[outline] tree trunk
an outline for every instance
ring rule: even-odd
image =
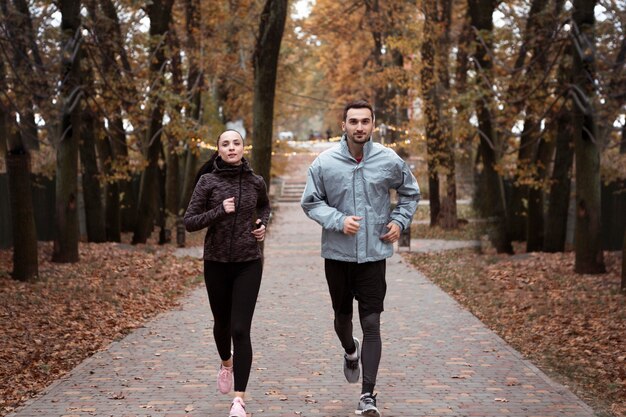
[[[240,119],[242,116],[239,109],[235,108],[229,108],[228,104],[232,95],[237,93],[230,88],[232,77],[242,77],[245,71],[247,58],[244,55],[239,32],[249,30],[240,24],[240,19],[237,15],[238,6],[237,2],[228,1],[228,13],[229,17],[225,24],[225,37],[223,46],[225,55],[231,63],[227,72],[222,71],[218,73],[214,81],[216,85],[213,91],[213,98],[216,108],[221,108],[222,112],[218,112],[218,117],[221,123],[225,125],[228,121]]]
[[[450,89],[448,56],[449,52],[449,34],[451,19],[451,2],[447,0],[422,0],[422,7],[425,17],[423,30],[424,38],[421,49],[422,58],[421,87],[426,119],[426,134],[428,157],[430,214],[430,226],[439,225],[447,229],[457,228],[455,164],[453,153],[452,131],[448,99]],[[441,196],[441,178],[445,193],[442,200]]]
[[[10,201],[13,248],[13,268],[12,275],[15,280],[30,281],[38,278],[38,254],[37,239],[31,185],[31,176],[30,155],[22,142],[15,114],[7,111],[8,105],[4,98],[0,98],[0,157],[5,157],[9,187],[9,193],[8,197]],[[0,91],[8,91],[5,63],[0,61]],[[7,20],[8,18],[6,1],[2,1],[0,6]],[[13,23],[6,20],[7,26]]]
[[[427,147],[427,153],[430,219],[430,226],[434,227],[438,224],[441,208],[439,182],[440,156],[439,144],[442,140],[440,133],[437,104],[437,86],[435,66],[435,37],[436,17],[434,0],[423,0],[422,5],[425,17],[423,29],[423,40],[421,48],[421,54],[422,68],[420,72],[420,82],[423,104],[423,111],[426,121],[425,132]]]
[[[365,8],[365,14],[367,21],[372,23],[368,27],[374,45],[370,51],[368,60],[374,63],[372,66],[375,72],[382,72],[383,68],[382,56],[383,40],[383,34],[380,29],[383,25],[381,18],[381,14],[380,5],[378,0],[363,1]],[[372,99],[375,119],[378,123],[389,122],[386,116],[385,107],[385,88],[377,83],[373,83],[371,86],[374,96]]]
[[[473,130],[470,125],[468,111],[468,107],[464,101],[457,99],[467,92],[467,83],[469,62],[468,55],[473,37],[469,19],[466,15],[463,20],[460,32],[457,39],[456,66],[455,80],[451,95],[455,98],[454,102],[455,115],[453,119],[455,130],[459,135],[456,140],[461,158],[455,158],[455,164],[459,162],[459,183],[455,185],[455,191],[460,187],[473,190],[475,185],[471,173],[472,160],[474,159],[474,147],[472,143]]]
[[[538,134],[537,127],[533,114],[527,114],[524,121],[524,126],[522,131],[518,153],[517,168],[517,175],[512,185],[511,196],[509,204],[509,217],[508,232],[512,240],[519,241],[525,241],[527,238],[527,232],[532,226],[528,224],[528,210],[524,203],[524,200],[528,201],[530,187],[526,184],[517,182],[525,175],[528,175],[527,170],[529,170],[535,145],[532,141],[535,141]],[[528,108],[529,112],[535,110]]]
[[[172,145],[172,138],[168,142],[168,147],[166,165],[167,164],[165,190],[165,209],[168,218],[175,219],[179,208],[180,192],[179,156],[174,152]],[[168,224],[168,227],[173,225]]]
[[[97,8],[94,0],[90,0],[86,3],[91,6],[90,10],[96,22],[96,34],[99,39],[100,50],[102,54],[103,72],[105,77],[110,80],[123,80],[122,95],[126,97],[137,97],[136,92],[131,81],[127,79],[131,76],[132,70],[124,46],[124,39],[122,35],[119,20],[115,6],[111,0],[100,0],[98,3],[105,18],[101,18],[96,13]],[[107,185],[106,209],[107,215],[107,235],[109,240],[119,241],[120,231],[130,232],[134,230],[137,216],[137,197],[132,184],[132,179],[119,179]],[[128,165],[128,151],[126,133],[123,126],[122,105],[130,103],[133,99],[127,99],[125,104],[117,96],[113,96],[108,99],[114,103],[111,114],[107,116],[109,122],[107,138],[109,142],[110,160],[122,165]],[[118,57],[122,64],[123,71],[114,65]],[[115,174],[111,170],[110,174]]]
[[[546,220],[547,224],[545,235],[543,250],[547,252],[555,252],[564,251],[567,231],[567,225],[571,188],[571,174],[574,156],[573,141],[573,133],[577,128],[578,120],[574,119],[569,111],[563,109],[558,117],[557,124],[556,152],[549,196],[548,211]]]
[[[162,167],[159,167],[159,189],[158,210],[159,208],[158,217],[158,224],[160,229],[159,234],[159,239],[158,243],[161,245],[171,242],[171,229],[168,228],[166,223],[167,219],[166,212],[166,204],[165,197],[166,187],[167,165],[164,164]],[[163,160],[167,160],[166,159],[164,152],[161,153]]]
[[[252,159],[252,164],[255,172],[263,177],[269,190],[273,129],[273,114],[278,61],[281,43],[288,7],[288,0],[266,0],[265,6],[260,18],[259,33],[253,58],[254,76],[253,123],[253,139],[254,153]]]
[[[9,186],[9,197],[11,210],[13,249],[13,278],[22,281],[32,281],[38,279],[38,257],[37,240],[32,197],[30,155],[22,143],[21,136],[17,123],[13,117],[2,117],[2,140],[6,137],[9,143],[6,161]]]
[[[52,262],[77,262],[79,258],[78,248],[79,238],[78,207],[78,137],[80,130],[80,107],[79,103],[83,94],[80,88],[80,70],[77,59],[80,42],[80,0],[61,0],[59,4],[61,13],[63,73],[61,79],[64,80],[61,87],[60,101],[62,105],[61,126],[56,152],[57,156],[56,171],[56,233],[52,258]]]
[[[43,63],[37,42],[37,37],[29,7],[29,3],[25,0],[13,0],[14,9],[11,9],[7,0],[0,0],[0,6],[10,22],[6,31],[10,41],[20,50],[19,57],[15,56],[14,64],[20,78],[24,81],[25,85],[14,84],[16,96],[16,101],[20,110],[21,127],[23,136],[27,142],[23,144],[29,149],[39,149],[38,127],[34,117],[35,113],[34,104],[38,105],[35,112],[46,121],[45,128],[50,138],[57,137],[58,121],[56,111],[56,106],[52,105],[50,97],[54,95],[50,92],[48,68]]]
[[[36,280],[38,276],[38,255],[36,229],[35,225],[30,173],[30,154],[23,151],[18,153],[10,152],[7,156],[7,170],[9,182],[9,192],[11,205],[13,240],[13,278],[23,281],[29,281]]]
[[[102,188],[100,183],[98,162],[96,150],[96,143],[104,125],[86,101],[80,106],[81,116],[81,125],[79,146],[81,175],[87,238],[88,242],[106,242],[105,214],[102,199]],[[89,97],[94,98],[99,95],[94,89],[94,79],[90,66],[86,64],[85,46],[81,46],[78,55],[78,65],[81,69],[81,86]],[[93,1],[87,1],[86,5],[91,14],[95,15]]]
[[[566,102],[560,108],[556,116],[556,122],[553,126],[556,130],[556,151],[549,195],[548,210],[546,220],[546,227],[543,250],[547,252],[555,252],[564,251],[567,232],[567,225],[571,188],[571,178],[574,153],[574,145],[573,141],[574,133],[581,129],[580,119],[573,117],[569,99],[565,97]],[[566,90],[571,81],[572,63],[572,47],[568,45],[565,49],[560,63],[558,80],[562,90]]]
[[[118,181],[110,179],[113,173],[111,167],[113,156],[111,146],[111,141],[107,134],[104,138],[96,140],[96,145],[100,162],[104,175],[107,179],[104,185],[105,213],[105,233],[107,241],[121,242],[120,216],[120,198]]]
[[[195,186],[195,178],[198,168],[198,157],[195,149],[188,149],[185,153],[184,161],[183,184],[182,191],[179,200],[180,201],[178,213],[179,217],[183,215],[188,205]]]
[[[537,124],[533,117],[533,110],[527,110],[518,150],[517,169],[516,178],[512,186],[509,208],[509,221],[508,230],[512,240],[523,241],[527,239],[527,231],[534,230],[533,225],[528,225],[527,210],[523,201],[528,199],[531,188],[526,184],[518,183],[518,179],[525,176],[530,165],[532,157],[536,150]],[[537,37],[540,32],[543,21],[540,17],[548,2],[547,0],[533,0],[529,10],[524,33],[524,38],[515,63],[515,69],[509,90],[515,101],[519,101],[517,97],[533,78],[537,79],[543,75],[539,73],[539,77],[534,76],[534,66],[532,61],[524,71],[525,64],[529,49],[533,51],[532,58],[537,59],[536,48],[538,41]],[[519,105],[513,104],[511,111],[513,116],[521,110]]]
[[[624,241],[622,244],[622,283],[620,287],[622,291],[626,291],[626,228],[624,228]]]
[[[4,106],[0,108],[0,158],[6,158],[8,153],[7,148],[7,142],[8,128],[7,128],[9,120],[8,113],[4,110]],[[2,76],[3,67],[0,63],[0,79]],[[2,88],[2,83],[0,80],[0,88]],[[0,100],[0,106],[2,103]]]
[[[545,202],[545,180],[547,175],[548,167],[554,153],[555,145],[555,141],[552,137],[548,139],[541,139],[538,145],[537,156],[534,161],[537,167],[537,173],[535,179],[536,184],[530,188],[528,198],[527,244],[526,252],[540,251],[543,250],[545,233],[544,210]]]
[[[503,181],[496,169],[500,156],[501,144],[493,124],[491,110],[494,106],[491,85],[481,85],[482,95],[476,102],[476,114],[478,119],[480,142],[478,154],[482,162],[483,170],[480,176],[484,193],[480,197],[484,200],[481,204],[484,216],[495,220],[490,235],[493,244],[498,253],[512,253],[513,251],[510,238],[507,231],[507,215]],[[482,38],[482,43],[478,43],[474,52],[474,60],[477,64],[476,71],[483,74],[477,78],[487,80],[492,80],[492,62],[489,56],[492,43],[491,39],[493,28],[492,15],[498,0],[468,0],[468,10],[472,24]]]
[[[82,113],[80,151],[83,197],[84,201],[87,235],[88,242],[106,242],[106,234],[104,210],[102,203],[101,188],[99,178],[99,172],[95,146],[96,134],[100,131],[99,126],[94,119],[93,115],[89,109],[85,108]]]
[[[391,142],[394,143],[402,138],[400,134],[403,128],[407,127],[409,121],[407,108],[411,105],[408,99],[410,97],[408,88],[403,86],[404,82],[400,81],[397,83],[392,84],[389,92],[390,104],[391,108],[388,117],[388,119],[391,125],[398,128],[391,130]],[[405,66],[404,64],[405,60],[404,57],[400,51],[394,49],[391,51],[392,57],[392,66],[403,71]]]
[[[533,226],[528,224],[527,210],[524,206],[524,200],[528,200],[528,194],[531,188],[528,184],[518,183],[519,176],[523,177],[529,168],[534,148],[533,144],[537,136],[537,124],[532,110],[526,112],[517,158],[517,172],[513,187],[509,204],[509,221],[508,230],[512,240],[522,241],[526,240],[527,231],[532,230]],[[524,33],[524,39],[518,54],[510,90],[514,95],[513,100],[518,101],[515,95],[521,93],[530,81],[526,76],[531,70],[524,71],[526,59],[529,49],[534,51],[532,57],[536,58],[534,45],[537,41],[536,37],[539,29],[538,16],[547,5],[547,0],[533,0],[529,10]],[[516,113],[520,110],[520,106],[513,105],[512,113]]]
[[[605,90],[612,93],[606,94],[602,105],[603,109],[601,117],[605,120],[615,120],[623,111],[623,107],[626,101],[626,78],[624,75],[624,65],[626,62],[626,34],[622,33],[622,41],[610,74],[608,81],[608,88]],[[610,136],[613,129],[612,123],[601,123],[598,127],[600,141],[600,149],[604,150],[606,146],[610,141]],[[626,124],[624,124],[622,129],[626,128]]]
[[[166,155],[165,194],[165,205],[166,227],[170,228],[174,226],[175,219],[178,214],[181,196],[179,160],[179,156],[175,151],[180,139],[173,135],[168,134],[164,147]],[[170,35],[172,52],[171,66],[172,80],[173,88],[176,94],[184,95],[184,85],[182,73],[182,61],[180,44],[176,32],[172,30],[168,35]],[[174,109],[174,113],[182,114],[182,105],[177,104]],[[188,8],[191,1],[189,0],[185,2]]]
[[[536,93],[529,97],[525,104],[524,132],[520,146],[525,146],[532,150],[528,163],[536,171],[532,177],[532,184],[528,191],[527,229],[525,234],[527,241],[527,252],[541,251],[544,245],[545,229],[544,215],[546,179],[556,144],[555,136],[549,134],[548,129],[541,131],[541,102],[550,95],[547,83],[541,79],[550,71],[550,64],[548,55],[545,50],[545,46],[557,30],[558,21],[546,8],[548,2],[544,0],[534,0],[531,9],[535,8],[533,23],[528,34],[533,37],[529,43],[533,59],[526,70],[526,78],[534,87]],[[554,124],[554,116],[551,114],[546,117],[548,126]],[[520,156],[525,160],[527,155],[523,154],[520,148]],[[524,166],[518,166],[518,172],[523,172]],[[557,8],[554,13],[559,13],[561,8]]]
[[[171,13],[173,0],[155,0],[148,8],[148,14],[150,18],[150,36],[153,41],[150,55],[154,56],[150,66],[151,80],[150,84],[153,88],[151,94],[150,127],[144,143],[148,165],[142,173],[137,220],[132,240],[132,244],[146,243],[154,225],[159,205],[159,173],[158,160],[161,149],[161,140],[164,112],[162,99],[158,97],[158,93],[163,83],[164,71],[166,59],[163,46],[159,46],[158,37],[164,37],[171,21]]]
[[[594,14],[595,0],[574,0],[573,18],[574,24],[572,40],[575,46],[572,72],[574,84],[580,90],[571,92],[576,96],[573,117],[582,119],[582,129],[574,134],[576,164],[576,218],[575,241],[575,272],[580,273],[602,273],[606,271],[604,263],[601,239],[601,193],[600,160],[594,105],[596,93],[594,83],[595,78],[594,33]]]
[[[446,229],[458,228],[456,197],[456,172],[454,152],[454,143],[452,135],[452,127],[450,103],[449,99],[450,91],[449,57],[450,53],[450,30],[452,15],[452,0],[438,0],[439,17],[439,33],[437,38],[435,54],[435,64],[437,76],[437,100],[439,128],[442,138],[440,146],[442,174],[445,174],[443,187],[445,194],[441,201],[441,211],[439,221],[440,226]]]
[[[621,282],[621,290],[626,292],[626,228],[625,226],[623,241],[622,259]],[[620,153],[626,153],[626,123],[622,127],[622,138],[620,146]]]
[[[175,132],[165,129],[166,136],[163,146],[165,166],[162,169],[161,173],[164,177],[162,187],[162,194],[163,206],[161,215],[163,216],[160,237],[160,242],[171,242],[172,229],[176,228],[181,192],[180,180],[179,157],[177,150],[178,144],[182,141]],[[173,94],[183,97],[185,94],[185,85],[182,74],[182,53],[180,44],[178,34],[174,27],[168,33],[168,43],[170,47],[171,61],[170,60],[172,90]],[[182,103],[176,103],[172,112],[176,115],[180,115],[181,119],[183,114],[187,115],[188,111],[183,111],[183,107]],[[186,53],[191,63],[195,52],[193,49],[189,49]],[[192,1],[185,1],[187,9]],[[193,32],[188,33],[189,36],[194,36]]]
[[[116,7],[112,0],[100,0],[99,4],[104,14],[107,18],[107,24],[110,25],[108,30],[102,33],[111,38],[115,47],[110,49],[116,49],[123,67],[127,74],[122,75],[129,76],[132,71],[128,57],[124,46],[126,42],[125,36],[123,36]]]
[[[133,231],[137,221],[138,202],[136,193],[133,187],[133,177],[118,180],[120,213],[120,225],[121,231],[126,232]],[[129,163],[129,154],[126,139],[126,133],[123,126],[123,120],[120,112],[113,115],[110,121],[109,133],[112,153],[112,160],[123,161],[127,164]]]
[[[17,106],[19,117],[20,141],[25,150],[39,150],[38,132],[33,109],[34,104],[33,96],[43,96],[45,92],[36,90],[37,84],[31,61],[30,46],[28,40],[32,30],[32,24],[28,8],[20,9],[25,5],[20,1],[16,1],[13,8],[6,0],[1,0],[0,7],[5,17],[7,38],[14,46],[16,52],[12,56],[12,66],[20,81],[12,84],[12,88],[14,92],[14,102]]]
[[[186,8],[186,15],[187,49],[190,53],[189,63],[189,71],[187,79],[188,96],[190,97],[190,101],[187,106],[188,113],[193,121],[198,125],[201,123],[202,112],[203,108],[202,103],[202,93],[204,88],[205,80],[204,72],[201,63],[203,60],[203,56],[198,56],[201,52],[198,47],[199,42],[195,33],[200,25],[201,17],[200,13],[201,9],[199,0],[188,0],[185,2]],[[199,154],[195,148],[189,148],[186,154],[183,184],[178,215],[182,216],[188,205],[195,186],[195,180]]]
[[[141,179],[137,220],[132,241],[133,244],[146,243],[152,231],[158,210],[159,204],[159,170],[158,161],[161,143],[160,142],[162,124],[163,110],[162,103],[157,102],[155,107],[151,113],[150,135],[146,141],[149,144],[146,156],[148,164],[143,173]]]

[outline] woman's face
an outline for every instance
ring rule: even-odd
[[[241,164],[244,150],[244,146],[242,138],[236,131],[226,131],[221,134],[218,140],[218,153],[224,162],[233,165],[237,165]]]

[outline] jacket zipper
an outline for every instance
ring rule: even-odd
[[[229,262],[232,262],[232,252],[235,232],[235,228],[237,223],[237,219],[241,202],[242,189],[242,178],[243,166],[241,166],[239,174],[239,189],[235,213],[232,226],[229,253]]]
[[[356,193],[356,175],[358,167],[358,161],[354,170],[353,168],[353,176],[352,180],[353,192],[353,197],[354,213],[355,217],[357,214]],[[358,231],[355,235],[355,247],[356,253],[355,253],[357,261],[358,263],[359,257]]]

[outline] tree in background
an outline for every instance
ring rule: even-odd
[[[621,280],[621,284],[620,287],[622,291],[626,291],[626,228],[625,228],[623,241],[622,256]]]
[[[551,184],[549,192],[545,234],[543,246],[543,250],[547,252],[565,251],[568,212],[570,201],[572,170],[574,155],[573,137],[575,131],[579,129],[580,119],[575,119],[571,111],[573,104],[569,97],[568,91],[571,84],[571,71],[573,59],[572,52],[573,48],[568,40],[559,59],[556,93],[561,99],[553,115],[553,121],[547,128],[553,131],[551,135],[555,136],[555,144],[556,148],[553,163],[553,168],[550,179]]]
[[[79,103],[81,118],[79,137],[79,147],[80,165],[87,237],[87,241],[100,243],[107,240],[105,221],[105,209],[102,203],[102,189],[99,176],[96,147],[96,142],[102,135],[104,123],[103,117],[97,110],[97,92],[94,78],[93,67],[87,64],[87,41],[82,41],[77,52],[77,62],[80,68],[80,84],[85,98]]]
[[[447,229],[457,228],[455,165],[453,147],[450,101],[448,99],[450,92],[449,60],[450,52],[450,32],[452,16],[452,2],[448,0],[423,0],[421,5],[424,16],[423,35],[421,50],[421,71],[420,76],[423,110],[425,121],[424,129],[426,138],[428,157],[428,172],[430,211],[430,226],[439,225]],[[443,205],[440,195],[440,182],[443,178],[444,190]]]
[[[203,52],[200,48],[201,39],[203,34],[200,29],[200,23],[202,20],[202,13],[199,0],[185,0],[185,29],[187,41],[186,50],[189,54],[189,58],[186,95],[187,97],[185,109],[190,119],[194,124],[190,126],[192,131],[201,131],[201,119],[203,110],[202,95],[205,83],[204,64],[204,59]],[[198,153],[196,148],[188,145],[185,159],[184,174],[182,192],[179,197],[180,199],[179,207],[186,208],[188,204],[195,185],[193,182],[197,168]],[[181,215],[180,210],[178,215]]]
[[[512,123],[521,123],[522,127],[517,148],[517,158],[509,204],[508,230],[512,239],[523,241],[533,232],[543,231],[543,227],[528,220],[531,213],[531,205],[529,197],[530,190],[541,188],[543,184],[535,178],[536,172],[531,169],[538,145],[543,135],[541,124],[545,110],[540,106],[547,101],[547,80],[551,79],[550,70],[547,66],[550,50],[550,40],[554,41],[548,32],[548,25],[557,25],[559,15],[554,16],[549,8],[547,0],[533,0],[530,5],[519,49],[512,69],[505,108],[507,129]],[[533,246],[529,241],[527,246]]]
[[[316,1],[309,16],[285,21],[286,30],[280,42],[266,38],[272,54],[260,48],[264,35],[276,35],[267,25],[265,3],[253,0],[204,2],[189,0],[174,3],[166,35],[160,38],[163,56],[141,22],[152,13],[140,4],[99,0],[84,0],[85,13],[72,24],[80,30],[80,48],[66,35],[61,42],[56,12],[71,16],[67,4],[0,0],[5,81],[3,104],[9,111],[2,120],[23,140],[35,137],[43,144],[40,150],[30,150],[33,171],[54,174],[56,164],[60,189],[70,190],[78,172],[67,174],[74,155],[80,156],[88,240],[93,219],[103,218],[88,206],[100,198],[87,192],[103,188],[107,240],[122,240],[122,231],[137,230],[137,176],[156,179],[142,189],[142,233],[145,240],[156,223],[163,232],[171,226],[166,214],[183,213],[199,159],[207,157],[218,133],[228,122],[239,121],[252,134],[250,158],[255,165],[263,160],[268,182],[272,140],[277,131],[292,130],[306,136],[319,126],[324,136],[337,136],[340,110],[347,100],[359,97],[376,103],[377,123],[388,126],[387,135],[376,134],[386,145],[418,155],[435,154],[441,196],[435,199],[436,186],[431,184],[434,214],[439,200],[453,208],[456,159],[470,160],[477,154],[483,189],[476,201],[486,203],[485,218],[498,219],[494,242],[500,251],[507,251],[506,242],[514,235],[527,242],[527,250],[564,250],[570,182],[581,174],[572,175],[573,139],[583,127],[586,98],[592,103],[601,179],[611,183],[625,178],[619,152],[624,106],[624,13],[616,0],[607,0],[596,11],[606,17],[594,23],[598,35],[589,41],[596,48],[590,76],[594,87],[587,93],[575,65],[573,10],[564,0],[526,0],[451,2],[447,0],[387,1],[361,0],[347,4],[325,0]],[[274,66],[273,111],[255,101],[271,94],[254,90],[261,73]],[[75,236],[68,227],[59,247],[70,247]],[[76,224],[63,211],[59,217],[65,225]],[[518,227],[515,214],[523,214],[527,227]],[[262,60],[277,54],[277,65]],[[28,20],[37,31],[28,30]],[[7,146],[6,133],[0,142]],[[15,41],[13,33],[24,35]],[[457,224],[452,215],[449,226]],[[64,107],[65,117],[57,115]]]
[[[471,57],[476,74],[479,93],[475,103],[478,122],[478,134],[480,141],[478,152],[480,163],[479,181],[475,201],[480,200],[478,207],[483,216],[495,219],[491,231],[491,240],[498,252],[513,253],[510,237],[507,231],[507,209],[503,181],[497,169],[503,150],[503,143],[497,132],[494,116],[497,106],[494,100],[494,91],[492,83],[494,78],[493,61],[490,54],[494,44],[493,39],[493,13],[498,2],[497,0],[468,0],[468,11],[471,23],[475,30],[476,46]]]
[[[253,170],[264,178],[269,189],[273,131],[274,103],[279,53],[288,7],[288,0],[267,0],[261,14],[257,42],[253,58],[254,76],[253,132],[254,153],[252,160]]]
[[[149,127],[142,145],[145,155],[147,165],[142,173],[139,197],[138,215],[133,236],[133,243],[146,243],[151,232],[155,221],[159,204],[159,169],[158,162],[162,147],[161,140],[163,127],[164,103],[162,88],[166,63],[165,49],[167,36],[165,36],[171,22],[173,0],[153,1],[147,8],[150,21],[150,49],[152,58],[150,64],[150,91],[147,108],[149,113]]]
[[[81,41],[80,18],[80,0],[62,0],[59,4],[61,15],[61,58],[62,68],[60,93],[61,111],[61,121],[59,135],[56,145],[56,211],[55,215],[56,231],[52,261],[57,262],[77,262],[79,258],[78,248],[79,238],[78,205],[78,144],[81,125],[81,104],[84,94],[80,85],[81,75],[78,61]]]
[[[533,167],[530,175],[526,175],[530,180],[524,196],[527,201],[527,214],[524,233],[527,243],[526,252],[539,251],[543,250],[545,229],[544,216],[544,190],[548,185],[546,180],[556,144],[556,136],[546,128],[542,129],[542,121],[549,126],[555,125],[554,112],[551,106],[558,101],[550,89],[547,81],[555,71],[551,66],[550,55],[557,55],[545,45],[555,45],[559,28],[558,17],[562,11],[563,1],[559,0],[555,2],[554,9],[549,8],[549,2],[542,0],[534,0],[531,4],[524,43],[520,49],[519,61],[524,62],[527,50],[530,54],[530,62],[524,66],[523,74],[531,86],[532,95],[525,94],[526,99],[522,104],[523,124],[518,153],[517,167],[522,171],[525,164]]]
[[[576,215],[575,248],[576,258],[575,271],[581,273],[605,273],[601,239],[601,218],[600,195],[601,184],[600,173],[600,159],[594,100],[596,96],[595,88],[594,16],[595,0],[574,0],[572,30],[573,30],[572,43],[574,47],[572,72],[573,84],[571,93],[576,104],[573,109],[573,117],[582,120],[581,130],[574,132],[574,138],[576,161]]]
[[[31,182],[31,156],[25,135],[32,134],[34,129],[20,128],[16,116],[20,109],[14,105],[19,102],[10,94],[11,90],[20,90],[20,79],[9,80],[6,68],[9,62],[0,62],[0,90],[6,93],[0,96],[0,145],[2,150],[1,154],[6,158],[9,184],[9,196],[12,220],[13,254],[13,265],[12,278],[24,281],[31,281],[37,279],[38,273],[37,238],[35,224]],[[30,33],[30,19],[18,10],[12,9],[6,0],[0,0],[0,7],[3,17],[13,23],[8,25],[8,32],[11,42],[2,42],[0,45],[6,52],[13,48],[13,65],[20,70],[27,70],[31,66],[27,61],[28,49],[23,33]],[[19,24],[23,28],[21,33],[15,30]],[[26,117],[21,120],[23,126],[30,118]],[[30,71],[24,71],[25,78]],[[38,143],[37,135],[34,142]]]
[[[130,63],[121,40],[121,30],[117,10],[110,0],[97,1],[89,0],[84,3],[88,11],[89,21],[93,38],[89,49],[88,58],[94,68],[99,68],[96,74],[94,90],[91,95],[92,111],[97,119],[94,128],[97,132],[95,139],[100,176],[98,178],[102,183],[104,198],[105,237],[107,241],[121,241],[121,229],[129,230],[130,224],[134,222],[131,207],[135,207],[134,198],[127,170],[128,164],[128,155],[127,136],[123,124],[123,103],[129,103],[136,95],[125,81],[131,74]]]

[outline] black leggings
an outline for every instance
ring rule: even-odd
[[[252,362],[253,355],[250,336],[252,319],[260,286],[262,274],[262,263],[260,259],[246,262],[225,263],[205,260],[204,265],[204,276],[211,309],[214,319],[213,334],[220,357],[224,362],[231,357],[231,337],[233,342],[234,390],[238,392],[244,392],[247,386]]]
[[[376,381],[382,350],[382,342],[380,332],[380,315],[384,308],[384,300],[386,292],[386,261],[383,260],[361,264],[325,259],[325,271],[335,315],[334,324],[335,331],[346,353],[355,351],[355,345],[353,341],[353,300],[357,298],[360,322],[363,333],[361,353],[361,359],[363,372],[362,387],[362,393],[373,393]]]
[[[362,347],[361,352],[361,359],[363,372],[362,387],[362,394],[368,393],[373,394],[377,376],[382,350],[382,343],[380,331],[380,313],[371,313],[366,316],[360,316],[360,322],[363,333]],[[352,315],[335,314],[334,327],[343,347],[347,351],[355,349],[352,332],[353,328],[352,321]]]

